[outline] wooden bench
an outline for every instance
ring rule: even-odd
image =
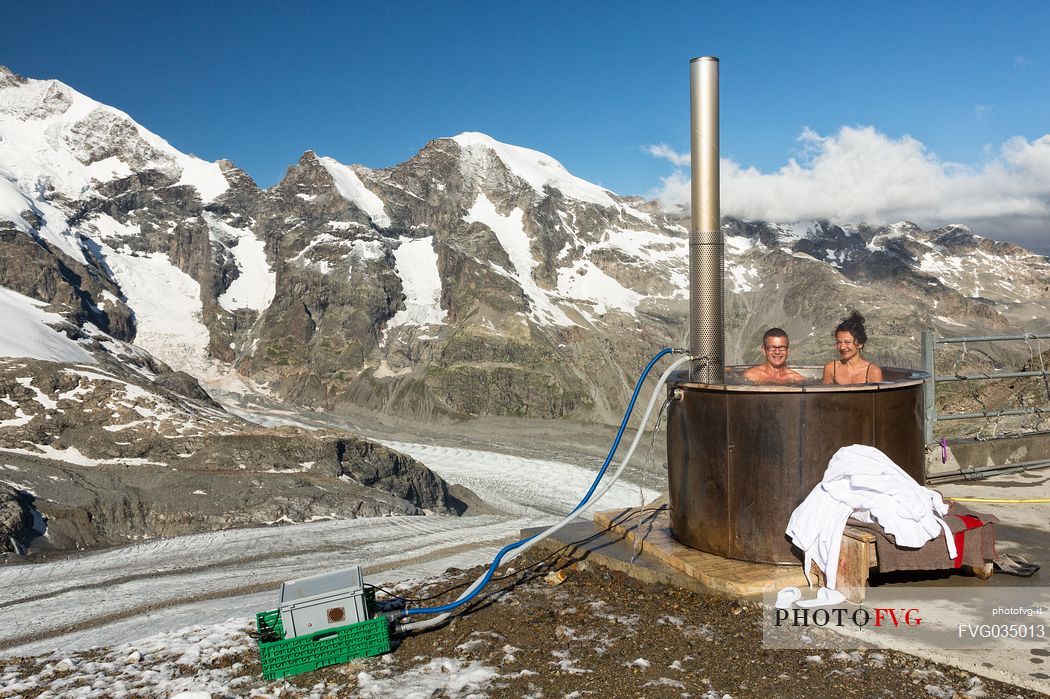
[[[847,600],[854,603],[862,603],[865,598],[865,591],[871,568],[878,568],[878,562],[876,542],[876,535],[867,530],[847,525],[844,530],[839,559],[836,589],[844,594]],[[993,566],[991,561],[987,561],[984,565],[978,567],[963,564],[962,569],[985,581],[992,575]],[[826,578],[815,564],[811,568],[811,576],[815,574],[820,585],[826,585]],[[935,540],[938,546],[943,546],[943,538]]]

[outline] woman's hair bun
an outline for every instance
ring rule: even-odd
[[[836,334],[843,331],[848,332],[853,336],[855,342],[859,344],[864,344],[868,341],[864,323],[865,319],[858,311],[853,310],[847,318],[840,322],[835,331]]]

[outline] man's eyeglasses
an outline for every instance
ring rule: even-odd
[[[763,347],[767,352],[774,353],[788,353],[788,346],[771,346],[767,345]]]

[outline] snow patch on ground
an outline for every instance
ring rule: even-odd
[[[438,270],[438,261],[437,254],[433,247],[433,235],[424,238],[416,239],[401,237],[400,244],[394,251],[396,273],[402,279],[402,288],[405,295],[405,308],[399,310],[387,324],[386,329],[404,325],[421,326],[444,323],[447,313],[440,305],[442,283]]]
[[[347,231],[353,228],[358,228],[369,229],[368,226],[359,222],[343,221],[330,221],[325,225],[334,230]],[[300,197],[304,195],[296,195]]]
[[[322,274],[329,274],[333,267],[332,259],[346,261],[351,270],[357,264],[383,259],[387,253],[387,243],[381,239],[359,238],[351,240],[328,233],[323,233],[314,237],[299,253],[287,260],[291,263],[306,268],[314,269]],[[320,259],[314,259],[318,256],[325,256]]]
[[[136,344],[171,366],[195,375],[200,374],[211,363],[206,352],[210,336],[201,318],[200,286],[195,280],[178,268],[162,253],[136,254],[125,248],[119,252],[104,244],[100,248],[106,262],[135,314],[137,325]]]
[[[270,267],[266,257],[265,242],[257,237],[252,230],[233,227],[207,211],[204,216],[213,233],[213,239],[217,237],[226,245],[235,258],[240,273],[218,300],[221,306],[231,311],[241,308],[249,308],[261,312],[269,306],[275,295],[275,274]]]
[[[57,402],[50,397],[33,384],[31,377],[18,377],[15,381],[24,387],[34,391],[34,400],[46,409],[52,409],[57,408]]]
[[[588,259],[595,253],[611,249],[627,254],[643,266],[647,266],[655,272],[663,276],[670,285],[671,292],[663,296],[653,293],[638,296],[640,302],[644,297],[674,299],[687,297],[688,279],[684,271],[688,258],[687,241],[659,231],[636,230],[614,227],[605,231],[598,242],[585,245],[582,254],[582,259]],[[626,307],[621,294],[616,293],[614,297],[605,296],[605,300],[610,306]],[[625,291],[634,294],[633,290],[624,287]],[[562,279],[560,275],[558,288],[561,289]],[[588,299],[586,294],[579,298]]]
[[[504,271],[518,283],[529,301],[529,317],[538,324],[567,326],[575,324],[552,300],[549,292],[541,288],[531,274],[538,263],[532,255],[530,247],[530,240],[523,226],[523,211],[517,207],[506,216],[501,215],[496,209],[494,204],[483,194],[479,194],[473,206],[464,218],[467,223],[479,222],[487,226],[492,230],[507,253],[514,269]]]
[[[974,250],[961,254],[955,254],[933,245],[931,250],[922,255],[917,266],[918,270],[930,275],[946,286],[972,298],[983,297],[1010,303],[1025,303],[1032,300],[1027,289],[1019,293],[1015,282],[1023,279],[1024,267],[1009,258],[990,254],[982,250]]]
[[[0,287],[0,317],[3,323],[3,331],[0,335],[0,356],[32,358],[47,361],[96,364],[94,357],[82,347],[62,333],[53,329],[50,325],[67,325],[66,320],[61,315],[40,310],[47,304],[18,293],[5,287]]]
[[[31,421],[37,416],[33,415],[29,415],[25,414],[20,406],[16,408],[15,417],[10,419],[0,420],[0,429],[12,427],[19,427],[29,423]]]
[[[354,204],[363,211],[380,227],[388,227],[392,222],[385,211],[384,204],[380,197],[366,187],[362,180],[352,168],[348,167],[329,157],[321,157],[317,159],[331,176],[339,193],[348,201]]]
[[[626,204],[621,203],[617,205],[618,210],[622,213],[639,220],[644,223],[651,226],[655,225],[652,216]]]
[[[399,376],[411,373],[412,369],[409,367],[405,367],[394,371],[389,365],[386,359],[383,359],[373,375],[376,378],[386,378]]]
[[[758,271],[755,267],[741,264],[731,264],[726,266],[725,273],[731,291],[738,293],[752,291],[756,284],[760,284],[760,276]]]
[[[948,317],[939,315],[935,315],[933,318],[944,324],[949,325],[960,327],[968,327],[964,324],[956,321]]]
[[[243,619],[232,619],[217,625],[188,627],[172,633],[157,634],[133,643],[117,645],[100,653],[53,653],[36,673],[20,676],[12,672],[0,679],[6,691],[18,694],[33,692],[46,688],[54,696],[72,696],[90,698],[105,698],[117,696],[226,696],[250,678],[237,679],[244,674],[244,664],[238,661],[224,668],[224,661],[254,651],[254,642],[246,633]]]
[[[654,231],[643,231],[618,228],[612,228],[604,234],[602,242],[593,248],[611,247],[619,249],[641,260],[652,263],[667,262],[673,262],[680,264],[687,259],[687,240],[671,237],[665,234]]]
[[[14,224],[16,228],[34,237],[38,236],[48,243],[81,263],[87,262],[76,235],[66,223],[66,213],[44,200],[41,194],[31,196],[22,190],[32,186],[24,182],[20,183],[14,172],[0,164],[0,220],[6,219]],[[22,216],[22,212],[29,212],[35,214],[42,220],[42,225],[35,230]],[[0,126],[0,162],[4,162],[4,132]]]
[[[170,153],[182,168],[182,172],[178,184],[194,186],[200,193],[202,201],[207,203],[217,198],[227,190],[229,185],[218,164],[201,160],[191,155],[182,154],[174,149],[165,141],[156,137],[169,149]]]
[[[383,259],[386,254],[386,242],[374,239],[359,239],[353,240],[350,257],[357,262],[368,262]],[[435,255],[435,272],[436,270],[436,253]]]
[[[0,451],[38,457],[83,466],[94,467],[99,465],[100,461],[85,456],[75,447],[69,447],[65,449],[57,449],[49,445],[37,445],[32,445],[36,451],[20,448],[0,448]]]
[[[572,266],[559,269],[558,278],[558,293],[568,298],[594,302],[594,311],[601,316],[613,308],[629,313],[634,313],[643,298],[641,294],[625,287],[588,260],[581,260]]]
[[[441,696],[484,696],[476,693],[484,688],[493,680],[499,677],[498,670],[478,662],[439,657],[433,658],[426,663],[387,677],[377,677],[378,673],[360,672],[357,677],[359,696],[375,699],[384,699],[395,696],[407,699],[422,699]]]
[[[724,240],[727,254],[739,255],[747,252],[756,246],[756,242],[745,236],[739,236],[725,235]]]

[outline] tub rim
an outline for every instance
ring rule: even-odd
[[[905,377],[877,383],[840,385],[830,384],[795,385],[791,384],[711,384],[689,381],[679,377],[687,376],[687,370],[676,371],[667,382],[675,387],[728,392],[763,393],[828,393],[851,392],[875,392],[920,385],[930,379],[930,374],[921,370],[884,366],[882,371],[905,375]],[[799,365],[789,367],[801,373],[808,378],[821,378],[824,365]],[[755,366],[754,364],[725,366],[727,377]]]

